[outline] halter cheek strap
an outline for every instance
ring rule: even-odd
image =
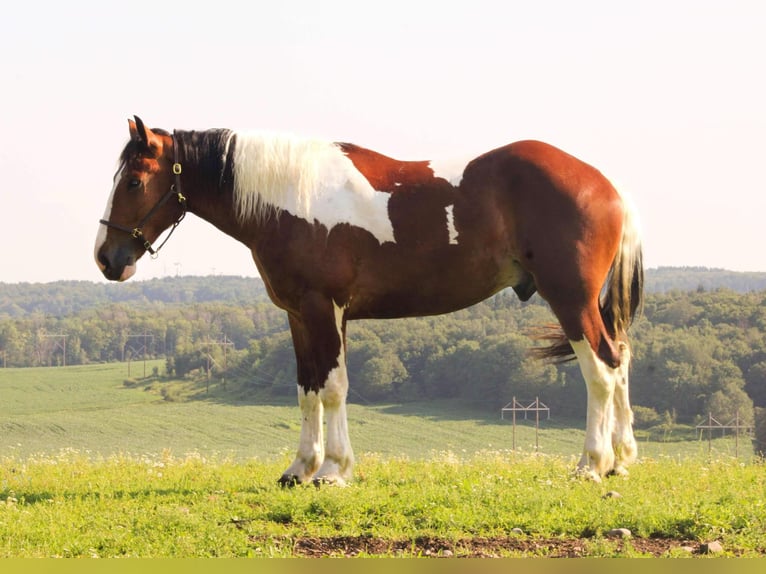
[[[159,252],[170,238],[177,227],[185,217],[187,209],[186,203],[186,199],[181,192],[181,182],[182,166],[179,161],[175,135],[173,136],[174,162],[172,168],[175,179],[169,190],[149,211],[138,223],[133,229],[101,218],[100,223],[108,227],[114,228],[129,234],[134,238],[141,242],[142,246],[153,258],[157,257]],[[150,241],[146,240],[143,233],[143,228],[146,224],[165,204],[174,195],[181,205],[182,212],[172,225],[169,233],[158,247],[154,248]]]

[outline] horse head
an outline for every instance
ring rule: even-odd
[[[135,273],[137,260],[147,252],[154,256],[164,243],[155,249],[152,244],[167,227],[175,227],[185,215],[186,210],[185,199],[180,192],[180,179],[181,167],[177,160],[174,137],[163,130],[150,130],[136,115],[135,120],[129,120],[130,139],[121,154],[119,167],[114,177],[113,187],[97,236],[94,254],[98,266],[108,280],[125,281]]]

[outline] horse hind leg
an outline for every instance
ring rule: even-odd
[[[604,360],[601,353],[595,352],[590,342],[585,337],[579,341],[569,340],[577,358],[586,384],[588,403],[586,418],[586,434],[582,457],[578,465],[579,471],[596,481],[600,481],[601,476],[612,474],[627,474],[626,466],[635,459],[637,450],[632,428],[632,414],[628,397],[628,374],[630,354],[627,343],[617,341],[615,350],[616,355]],[[609,344],[600,348],[604,349],[613,347]]]
[[[612,442],[615,458],[613,473],[620,475],[627,475],[627,465],[635,461],[637,454],[637,446],[633,432],[633,413],[630,405],[629,394],[629,369],[631,358],[630,350],[628,344],[624,342],[618,343],[621,360],[615,386],[614,401],[615,424],[612,435]]]

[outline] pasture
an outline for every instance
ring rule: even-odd
[[[719,540],[726,555],[759,556],[766,554],[766,475],[762,464],[751,460],[740,443],[740,460],[733,459],[732,440],[716,440],[709,455],[706,441],[640,442],[640,459],[627,479],[612,477],[597,485],[572,476],[583,432],[574,421],[544,421],[540,433],[541,454],[533,453],[534,429],[528,424],[517,429],[518,452],[510,451],[511,427],[496,414],[462,409],[451,403],[431,405],[350,406],[350,429],[357,451],[356,478],[350,488],[278,488],[276,478],[292,456],[300,426],[294,401],[261,402],[237,400],[217,387],[206,394],[179,391],[166,401],[158,382],[125,386],[125,364],[59,368],[0,370],[0,557],[100,556],[182,557],[311,556],[695,556],[703,543]],[[608,536],[613,528],[628,528],[632,535],[624,539]]]

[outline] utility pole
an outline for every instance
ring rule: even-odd
[[[206,360],[206,393],[209,392],[209,388],[211,377],[211,372],[214,365],[222,369],[222,385],[225,389],[226,383],[225,373],[228,365],[228,347],[234,347],[234,342],[229,339],[224,332],[219,340],[211,340],[209,336],[205,338],[204,347],[204,352]],[[212,356],[212,346],[221,346],[223,354],[223,365],[220,365]]]
[[[550,409],[536,397],[535,401],[526,406],[518,402],[514,395],[511,402],[501,409],[501,419],[504,419],[504,413],[510,411],[512,414],[512,422],[513,426],[512,437],[512,445],[514,452],[516,448],[516,411],[524,412],[524,419],[527,420],[527,413],[531,411],[535,413],[535,452],[539,451],[539,432],[540,412],[543,411],[547,413],[547,418],[550,419]]]
[[[69,335],[62,333],[58,334],[43,334],[42,337],[44,339],[54,339],[53,347],[51,351],[51,355],[57,350],[62,350],[62,366],[66,367],[66,340]],[[51,358],[49,355],[49,364]]]
[[[146,378],[146,357],[149,341],[153,343],[154,335],[148,333],[146,329],[141,334],[131,334],[127,335],[128,342],[127,346],[130,351],[137,353],[142,351],[143,365],[143,377]],[[138,339],[142,343],[136,348],[129,344],[130,339]],[[130,354],[129,352],[128,365],[128,376],[130,376]]]
[[[226,379],[225,379],[227,368],[227,347],[234,347],[233,341],[229,340],[225,332],[222,336],[222,340],[221,344],[223,348],[223,355],[224,361],[222,379],[222,385],[225,390],[226,387]]]

